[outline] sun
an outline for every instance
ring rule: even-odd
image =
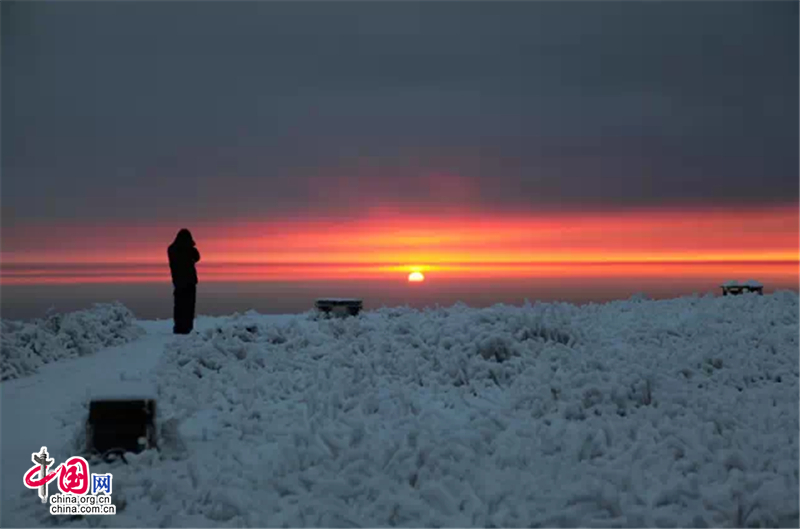
[[[418,272],[412,272],[408,277],[408,281],[411,282],[421,282],[425,280],[424,275],[420,272],[416,271]]]

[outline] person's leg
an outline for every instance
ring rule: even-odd
[[[174,332],[178,334],[185,334],[189,332],[190,328],[189,326],[191,322],[187,317],[188,300],[187,289],[185,288],[176,289],[176,294],[175,323]]]
[[[196,302],[196,286],[193,286],[187,289],[186,312],[186,327],[188,333],[193,329],[193,321],[195,316]]]
[[[179,333],[180,329],[181,313],[179,290],[175,287],[173,294],[173,323],[174,321],[173,329],[173,333]]]

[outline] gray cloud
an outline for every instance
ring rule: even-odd
[[[797,4],[793,2],[565,2],[476,2],[454,3],[367,2],[111,3],[2,3],[2,112],[3,230],[20,223],[61,219],[174,219],[212,216],[294,214],[322,209],[335,192],[348,210],[347,198],[420,204],[454,201],[424,181],[445,173],[459,176],[474,191],[458,195],[465,203],[490,209],[601,206],[614,207],[688,203],[797,202],[798,94]]]

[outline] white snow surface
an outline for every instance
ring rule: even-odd
[[[145,333],[144,329],[133,324],[134,314],[120,303],[97,304],[91,309],[64,314],[55,314],[43,319],[26,322],[7,320],[0,320],[0,331],[2,338],[0,345],[0,361],[1,381],[32,374],[43,365],[64,359],[92,354],[103,348],[128,342],[136,339]]]
[[[412,526],[417,527],[733,526],[768,527],[798,526],[798,295],[792,291],[768,295],[712,296],[653,301],[639,299],[581,306],[555,302],[473,309],[463,305],[419,311],[406,308],[382,309],[343,319],[321,319],[315,313],[278,317],[250,313],[223,318],[199,318],[192,336],[172,337],[171,322],[139,322],[149,333],[135,342],[45,368],[32,377],[3,382],[3,526],[268,527]],[[92,465],[91,472],[112,472],[118,515],[78,519],[50,516],[34,492],[20,483],[34,451],[59,436],[48,448],[59,463],[77,451],[86,411],[85,392],[97,378],[152,382],[158,397],[161,449],[128,456],[128,463]]]
[[[763,287],[763,284],[758,281],[750,279],[741,283],[736,280],[730,280],[725,282],[722,286],[726,287],[730,286],[737,287],[735,286],[756,287]]]

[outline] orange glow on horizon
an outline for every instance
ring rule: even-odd
[[[684,273],[729,279],[778,273],[784,278],[797,278],[800,253],[798,241],[800,214],[797,206],[740,210],[670,210],[594,213],[557,212],[533,216],[505,215],[447,216],[383,214],[350,221],[322,219],[298,220],[294,219],[190,226],[203,258],[197,268],[202,281],[312,281],[328,279],[403,279],[413,272],[436,272],[438,278],[495,277],[499,278],[598,274],[603,276],[648,275],[680,270]],[[66,226],[54,231],[43,228],[20,229],[4,239],[0,284],[29,284],[83,282],[170,282],[165,250],[177,231],[176,227],[104,227]]]
[[[798,274],[798,262],[689,263],[666,263],[597,263],[499,264],[481,264],[473,265],[451,264],[424,267],[436,271],[438,277],[448,280],[469,279],[506,279],[534,277],[554,280],[578,276],[586,278],[665,277],[703,278],[715,281],[731,279],[743,280],[758,279],[796,289]],[[400,277],[409,280],[407,267],[374,265],[354,266],[323,266],[217,265],[201,269],[200,282],[298,282],[337,280],[391,280]],[[3,285],[130,283],[170,283],[169,272],[144,264],[131,266],[118,270],[88,266],[84,269],[53,269],[49,271],[3,271]]]

